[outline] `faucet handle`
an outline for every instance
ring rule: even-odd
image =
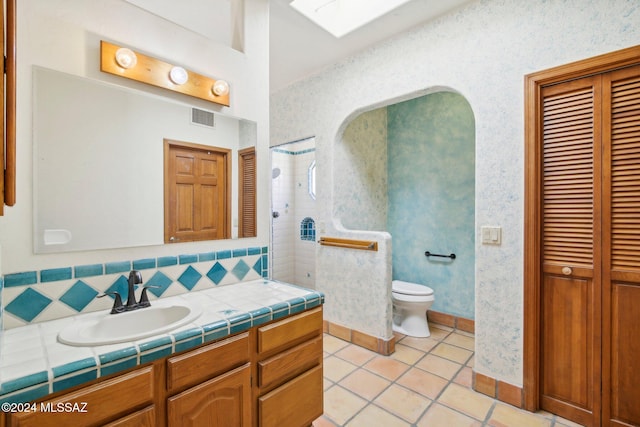
[[[148,300],[147,290],[150,288],[160,288],[160,286],[147,285],[143,286],[143,287],[139,302],[138,303],[138,307],[142,308],[151,306],[149,299]]]
[[[113,314],[121,313],[125,311],[125,308],[122,302],[122,299],[120,295],[117,291],[112,291],[110,292],[106,292],[102,295],[98,295],[97,298],[101,298],[109,295],[110,296],[114,296],[114,303],[110,313]]]

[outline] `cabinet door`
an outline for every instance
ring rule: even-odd
[[[228,373],[212,379],[168,399],[167,411],[169,427],[228,427],[232,426],[251,427],[251,375],[250,364],[248,363]]]
[[[259,411],[259,427],[301,427],[308,426],[323,413],[323,380],[322,367],[318,366],[301,375],[258,399]]]

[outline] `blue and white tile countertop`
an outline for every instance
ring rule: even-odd
[[[191,323],[166,333],[131,342],[91,347],[78,347],[62,344],[57,341],[58,332],[82,315],[27,325],[2,332],[0,355],[0,402],[27,402],[98,378],[134,367],[215,340],[247,330],[252,327],[324,304],[324,297],[322,293],[285,283],[262,279],[250,281],[160,299],[164,304],[195,304],[202,308],[202,315]]]

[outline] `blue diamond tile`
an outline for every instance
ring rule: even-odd
[[[190,266],[189,266],[177,280],[187,289],[191,291],[198,282],[202,276],[197,270]]]
[[[30,288],[28,288],[19,295],[10,303],[5,308],[6,311],[28,322],[30,322],[44,310],[53,300]]]
[[[250,267],[242,260],[240,260],[233,269],[232,272],[239,280],[242,280],[246,275],[250,269]]]
[[[216,262],[212,268],[208,271],[207,276],[210,279],[217,285],[222,281],[227,273],[227,270],[218,262]]]
[[[152,277],[145,285],[154,286],[158,288],[149,288],[149,292],[153,293],[156,297],[160,297],[168,288],[173,282],[172,280],[161,272],[157,271]]]
[[[60,301],[61,301],[77,311],[80,312],[98,295],[97,291],[80,280],[76,282],[73,286],[60,297]]]
[[[113,282],[111,286],[105,290],[105,293],[114,292],[118,292],[124,303],[128,297],[128,279],[121,275],[120,275],[117,280]],[[114,296],[108,295],[113,299],[114,299]]]
[[[262,274],[262,260],[259,258],[256,262],[253,267],[253,270],[260,275]]]

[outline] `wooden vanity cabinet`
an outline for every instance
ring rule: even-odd
[[[257,415],[259,427],[274,427],[278,426],[299,427],[308,426],[323,413],[323,384],[322,311],[320,307],[271,324],[258,328],[257,337],[258,360],[257,367],[258,386]]]
[[[161,359],[111,378],[99,379],[88,385],[66,393],[61,393],[36,404],[39,411],[8,414],[6,418],[0,417],[0,427],[95,426],[122,427],[126,426],[149,427],[163,426],[174,427],[192,426],[215,427],[296,427],[308,426],[323,413],[322,338],[322,307],[313,309],[179,354]],[[56,408],[67,403],[86,404],[86,412],[53,411],[43,412],[40,407]]]

